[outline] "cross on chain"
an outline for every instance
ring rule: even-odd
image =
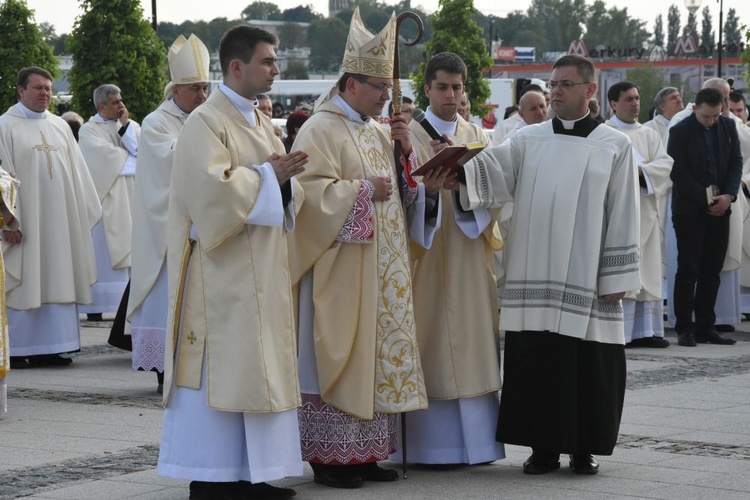
[[[44,133],[40,132],[42,139],[42,144],[36,145],[33,147],[34,149],[45,153],[47,161],[48,166],[48,170],[50,178],[52,178],[52,172],[51,159],[50,152],[57,152],[58,148],[47,143],[46,137]]]

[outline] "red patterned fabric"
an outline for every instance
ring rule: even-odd
[[[309,462],[336,465],[349,465],[372,462],[387,459],[389,454],[396,451],[397,437],[396,414],[375,413],[373,420],[363,420],[338,410],[322,401],[320,395],[302,393],[302,405],[298,411],[302,455],[302,459]]]
[[[344,225],[337,237],[337,241],[351,243],[368,243],[372,242],[374,230],[373,222],[374,208],[371,198],[375,191],[373,184],[367,180],[363,180],[355,204],[350,212]]]
[[[402,154],[401,161],[403,167],[402,176],[403,184],[405,188],[403,195],[403,200],[404,206],[408,207],[417,199],[417,190],[418,184],[415,178],[410,174],[419,167],[416,153],[413,148],[409,150],[408,155],[409,156]]]

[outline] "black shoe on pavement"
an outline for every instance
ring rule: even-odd
[[[10,356],[10,369],[13,370],[22,369],[26,369],[31,367],[28,362],[27,358],[23,357],[15,356]]]
[[[389,482],[396,481],[399,475],[397,471],[392,469],[384,469],[380,467],[375,462],[371,462],[355,466],[357,471],[365,481],[382,482]]]
[[[276,487],[264,482],[256,483],[251,483],[247,481],[240,481],[232,484],[228,488],[237,495],[233,498],[244,500],[287,500],[296,496],[296,491],[290,488]]]
[[[719,325],[715,325],[714,328],[716,331],[721,332],[729,333],[734,332],[736,331],[735,326],[727,324],[721,324]]]
[[[69,365],[74,361],[70,358],[63,357],[58,354],[52,354],[50,355],[37,355],[28,357],[28,362],[30,366],[65,366]]]
[[[678,334],[678,345],[683,346],[692,347],[696,347],[696,340],[691,332],[683,332]]]
[[[576,454],[574,455],[569,455],[570,462],[569,463],[571,468],[575,473],[593,475],[598,473],[599,467],[598,461],[590,454]]]
[[[737,342],[733,339],[722,337],[716,330],[711,330],[709,333],[695,334],[695,341],[698,343],[705,344],[728,345],[733,345]]]
[[[669,346],[670,342],[662,337],[646,337],[632,340],[627,346],[630,347],[657,348],[665,348]]]
[[[323,485],[334,488],[351,489],[363,487],[364,479],[360,473],[352,466],[340,465],[329,465],[310,463],[314,473],[314,482]]]
[[[529,458],[523,463],[523,472],[526,474],[530,474],[537,475],[549,473],[560,468],[559,454],[534,450]]]
[[[87,320],[90,321],[94,321],[99,322],[103,321],[103,317],[102,313],[90,313],[88,314],[87,315]]]
[[[192,481],[189,486],[189,500],[236,500],[241,498],[232,493],[231,488],[235,483],[217,482],[212,482]]]

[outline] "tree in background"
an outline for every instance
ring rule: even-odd
[[[655,20],[653,36],[652,40],[655,46],[664,47],[664,36],[663,17],[660,13]]]
[[[542,47],[537,46],[537,50],[541,52],[552,50],[567,50],[571,41],[582,38],[584,24],[589,9],[584,0],[533,0],[527,11],[527,16],[537,20],[547,39],[547,45]]]
[[[42,33],[34,20],[34,13],[23,0],[6,0],[0,7],[0,62],[0,112],[4,112],[9,107],[17,102],[16,88],[15,84],[18,71],[23,67],[34,66],[42,67],[47,70],[56,78],[59,74],[59,68],[51,46],[44,41]]]
[[[472,104],[472,114],[479,116],[485,115],[488,109],[485,103],[490,96],[490,90],[488,82],[482,76],[483,70],[491,67],[492,61],[487,52],[487,46],[480,27],[471,17],[476,11],[471,0],[439,0],[439,10],[428,19],[433,29],[433,36],[425,45],[427,59],[440,52],[454,52],[462,58],[467,67],[466,92]],[[423,61],[419,68],[417,73],[410,76],[413,80],[412,89],[416,97],[416,106],[426,110],[429,102],[423,91],[425,62]]]
[[[743,39],[737,14],[735,8],[730,8],[727,13],[727,16],[724,25],[724,38],[723,43],[727,45],[734,44],[739,45]]]
[[[654,67],[650,64],[640,65],[628,72],[626,79],[638,85],[641,104],[641,109],[638,120],[641,124],[649,120],[649,111],[653,106],[654,98],[659,91],[668,85],[667,79],[662,71]]]
[[[681,26],[680,12],[676,5],[672,4],[669,8],[667,18],[667,51],[668,55],[673,55],[676,47],[677,41],[680,35],[680,24]]]
[[[247,6],[241,13],[243,20],[282,20],[281,12],[276,4],[264,1],[255,1]]]
[[[282,11],[281,20],[288,22],[311,22],[316,19],[323,19],[323,16],[312,10],[312,5],[307,5],[303,6],[299,6]]]
[[[713,30],[713,22],[709,7],[705,6],[702,10],[701,33],[700,44],[708,48],[712,48],[716,44],[715,37],[715,33]]]
[[[687,22],[682,31],[683,36],[692,37],[695,42],[698,43],[700,39],[699,36],[697,22],[697,18],[694,12],[690,12],[688,16]]]
[[[599,0],[592,6],[586,26],[587,30],[584,40],[588,47],[592,48],[598,45],[621,47],[640,47],[648,41],[650,34],[645,27],[646,22],[629,16],[627,7],[620,9],[614,7],[608,10],[604,10],[604,4]],[[592,31],[590,35],[589,27]]]
[[[310,58],[310,68],[312,72],[331,73],[337,73],[343,58],[343,52],[346,42],[348,34],[348,24],[337,17],[333,17],[320,20],[313,21],[308,29],[308,43],[311,51]]]
[[[96,113],[92,100],[93,90],[103,84],[115,84],[120,88],[132,119],[140,120],[155,109],[161,100],[168,79],[166,75],[166,50],[144,16],[139,0],[81,0],[83,14],[77,19],[72,33],[68,39],[67,46],[75,61],[68,77],[73,95],[73,108],[85,117]]]
[[[288,60],[286,68],[280,75],[281,79],[288,80],[304,80],[309,79],[309,75],[307,66],[301,61],[293,58]]]
[[[741,61],[747,65],[747,70],[742,74],[746,81],[750,78],[750,28],[745,27],[745,50],[740,54]]]

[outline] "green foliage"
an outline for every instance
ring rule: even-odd
[[[316,19],[322,19],[323,16],[315,12],[312,5],[307,5],[303,6],[299,6],[282,11],[281,20],[289,22],[304,22],[309,23]]]
[[[313,21],[308,29],[308,42],[311,50],[310,63],[311,70],[326,73],[337,73],[343,58],[343,53],[348,34],[348,25],[338,17],[333,17],[317,21]]]
[[[255,1],[247,6],[241,13],[243,19],[248,20],[254,19],[255,20],[282,20],[281,12],[276,4],[264,1]]]
[[[744,24],[741,29],[746,33],[744,33],[745,41],[745,50],[740,54],[741,61],[747,65],[747,70],[743,73],[743,77],[746,82],[750,79],[750,28]]]
[[[0,7],[0,62],[0,114],[17,101],[17,97],[15,85],[17,73],[21,68],[31,66],[38,66],[47,70],[56,78],[59,74],[58,63],[53,54],[52,47],[44,41],[42,33],[33,18],[34,12],[28,8],[24,0],[6,0]]]
[[[663,17],[660,13],[655,20],[653,36],[653,43],[655,46],[664,47],[664,36]]]
[[[668,85],[667,79],[662,71],[653,67],[650,63],[638,66],[628,72],[627,79],[636,84],[639,88],[641,107],[639,118],[639,122],[643,123],[649,120],[648,114],[653,104],[654,98],[659,91]]]
[[[743,40],[738,17],[734,8],[730,8],[727,13],[727,16],[724,25],[724,38],[723,43],[728,45],[731,44],[738,44]]]
[[[681,22],[679,9],[674,3],[669,7],[667,19],[667,51],[668,55],[673,55],[680,33],[680,26]]]
[[[309,75],[308,70],[305,64],[301,61],[297,59],[291,59],[287,62],[287,66],[281,75],[281,79],[290,80],[304,80],[309,79]]]
[[[121,88],[123,98],[133,119],[140,120],[156,108],[162,97],[164,88],[168,80],[166,66],[166,49],[143,15],[139,0],[80,0],[84,13],[77,19],[72,33],[67,42],[67,46],[75,61],[68,77],[73,95],[73,108],[85,117],[96,113],[92,100],[93,90],[103,84],[114,84]]]
[[[715,34],[713,30],[713,20],[708,6],[705,6],[702,11],[701,32],[700,44],[709,47],[713,47],[715,44]]]
[[[218,50],[221,38],[226,31],[230,28],[240,24],[245,24],[245,21],[241,19],[235,19],[231,20],[224,17],[219,17],[207,22],[205,21],[186,21],[178,25],[173,23],[161,22],[158,25],[158,35],[164,46],[169,47],[179,35],[183,35],[187,37],[191,34],[195,34],[207,47],[210,52]]]
[[[454,52],[462,58],[467,67],[466,92],[472,104],[472,115],[483,116],[488,110],[486,102],[490,96],[490,89],[487,80],[482,77],[483,71],[491,66],[492,61],[488,54],[487,46],[481,28],[471,17],[476,11],[471,0],[439,0],[440,9],[428,19],[433,29],[433,36],[425,45],[427,59],[440,52]],[[429,106],[429,102],[423,91],[425,62],[420,65],[418,72],[410,77],[414,80],[412,85],[416,98],[416,106],[425,109]]]
[[[604,11],[604,4],[599,0],[593,6],[589,14],[587,25],[587,32],[583,39],[590,49],[600,45],[619,47],[640,47],[649,40],[650,34],[645,28],[645,21],[630,17],[626,8],[619,9],[615,7]]]

